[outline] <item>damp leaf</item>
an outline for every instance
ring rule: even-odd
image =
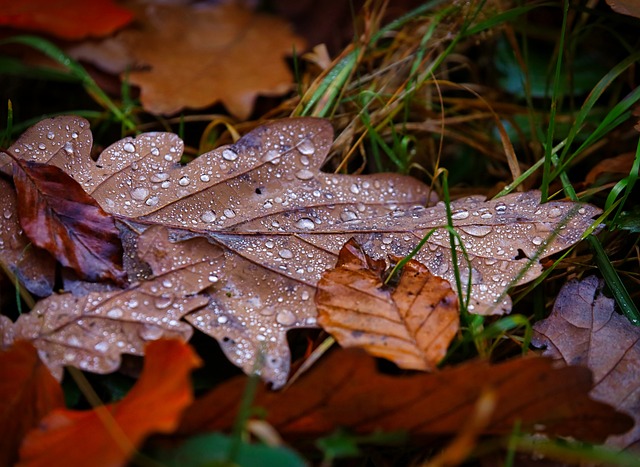
[[[182,412],[192,401],[190,372],[201,365],[201,361],[189,345],[179,341],[163,339],[149,344],[146,349],[143,371],[137,383],[121,401],[106,406],[84,411],[61,409],[55,410],[43,419],[39,425],[27,435],[20,449],[20,465],[24,467],[84,465],[124,465],[149,434],[156,433],[170,433],[177,427]]]
[[[459,314],[456,296],[448,282],[431,274],[425,266],[414,260],[409,261],[402,270],[397,286],[392,290],[384,285],[385,261],[374,262],[353,239],[341,249],[336,267],[324,273],[318,284],[315,299],[318,310],[318,324],[335,337],[342,347],[362,347],[370,354],[388,359],[405,369],[432,370],[445,355],[449,344],[459,329]]]
[[[171,228],[175,239],[203,236],[223,250],[223,258],[210,270],[209,305],[185,317],[196,328],[217,339],[231,361],[251,373],[259,354],[264,362],[260,374],[277,387],[285,383],[290,366],[286,334],[289,329],[317,326],[317,311],[312,299],[322,273],[335,265],[340,249],[352,236],[373,259],[407,256],[427,233],[430,239],[414,257],[435,275],[456,286],[445,207],[442,202],[428,208],[430,188],[412,177],[395,174],[353,175],[328,174],[320,171],[332,143],[332,127],[327,121],[313,118],[280,119],[255,129],[236,142],[199,156],[187,165],[178,165],[184,145],[175,134],[149,133],[124,139],[105,149],[95,163],[90,156],[92,138],[86,121],[77,117],[61,117],[43,121],[26,132],[9,150],[15,156],[60,167],[72,176],[108,213],[141,226],[160,225]],[[453,224],[458,233],[458,265],[462,285],[470,284],[467,309],[474,314],[499,314],[511,311],[507,288],[535,279],[543,270],[538,260],[575,244],[600,210],[590,205],[555,201],[539,204],[540,193],[531,190],[488,201],[476,196],[451,202]],[[9,162],[0,156],[0,168]]]
[[[408,432],[415,442],[446,435],[455,435],[468,423],[478,399],[485,390],[495,394],[495,408],[483,432],[487,435],[507,435],[513,432],[514,423],[518,422],[522,431],[574,437],[580,440],[598,442],[610,434],[623,432],[632,425],[630,418],[607,405],[588,398],[591,387],[591,375],[588,369],[580,367],[555,368],[552,359],[534,357],[516,359],[493,365],[485,361],[474,361],[433,373],[393,376],[380,373],[373,358],[356,349],[338,349],[319,362],[292,385],[280,392],[271,391],[264,385],[258,389],[254,405],[264,409],[267,421],[286,439],[316,439],[340,426],[358,434],[401,431]],[[178,433],[189,435],[202,432],[227,429],[233,425],[247,377],[238,377],[220,385],[194,403],[185,413]]]
[[[539,347],[546,347],[543,354],[561,361],[567,365],[583,365],[593,372],[595,383],[590,395],[595,399],[610,404],[620,411],[632,415],[635,419],[635,428],[622,435],[612,437],[606,442],[620,448],[640,449],[640,328],[631,324],[626,318],[615,311],[615,301],[602,293],[603,282],[593,275],[582,280],[574,280],[567,283],[559,293],[550,316],[534,325],[533,344]]]

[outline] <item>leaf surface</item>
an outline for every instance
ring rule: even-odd
[[[592,383],[590,371],[581,367],[555,368],[552,360],[544,358],[522,358],[494,365],[479,361],[467,363],[435,373],[394,376],[378,373],[373,358],[355,349],[342,349],[333,352],[288,388],[280,392],[274,392],[262,385],[253,404],[266,410],[266,419],[285,439],[315,438],[341,427],[363,434],[379,431],[407,431],[416,440],[456,434],[468,421],[478,397],[486,390],[494,391],[496,398],[495,408],[484,434],[510,434],[515,422],[520,421],[522,431],[536,431],[550,435],[573,436],[581,440],[600,441],[610,434],[623,432],[631,426],[630,418],[607,405],[587,398]],[[179,432],[185,434],[226,429],[232,426],[247,378],[238,377],[219,386],[193,404],[185,412]]]
[[[21,340],[5,351],[0,352],[0,437],[2,441],[0,449],[0,465],[14,465],[18,457],[18,447],[26,433],[37,425],[41,418],[55,408],[64,407],[64,399],[62,390],[47,368],[38,357],[36,350],[32,345]],[[7,320],[5,316],[0,316],[0,320]]]
[[[342,347],[363,347],[369,354],[389,359],[404,369],[433,370],[446,353],[447,347],[459,329],[459,313],[456,296],[447,281],[431,274],[425,266],[414,260],[409,261],[402,270],[398,284],[393,292],[384,286],[383,275],[385,268],[384,261],[374,261],[366,255],[354,240],[350,240],[341,250],[336,268],[326,271],[319,282],[315,299],[318,310],[318,324],[335,337]]]
[[[590,395],[595,399],[612,405],[620,411],[628,413],[635,418],[635,428],[623,435],[611,437],[607,442],[618,447],[640,449],[640,328],[634,326],[623,316],[616,313],[614,300],[603,295],[601,291],[603,284],[597,277],[591,276],[581,281],[576,280],[568,282],[559,293],[550,316],[534,325],[533,344],[539,347],[547,346],[543,354],[562,361],[568,365],[581,365],[587,367],[593,371],[595,383]]]
[[[174,340],[159,340],[148,345],[143,371],[138,381],[128,394],[120,401],[102,408],[84,411],[62,409],[56,410],[44,418],[39,426],[28,434],[21,448],[19,466],[26,467],[44,466],[123,465],[150,433],[170,433],[177,427],[182,412],[192,401],[190,374],[192,370],[201,365],[200,359],[187,344]]]

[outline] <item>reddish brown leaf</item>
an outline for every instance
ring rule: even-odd
[[[601,291],[603,284],[597,277],[592,276],[580,281],[569,281],[559,293],[550,317],[535,324],[532,343],[537,346],[547,346],[543,354],[562,361],[568,365],[584,365],[593,371],[595,383],[591,395],[594,399],[605,402],[633,416],[636,422],[634,429],[621,436],[611,437],[607,442],[618,447],[640,449],[640,328],[633,325],[623,316],[616,313],[614,300],[603,295]]]
[[[189,345],[173,340],[161,340],[150,343],[146,350],[145,366],[139,380],[130,392],[119,402],[107,406],[101,414],[98,409],[83,411],[75,411],[64,409],[55,410],[43,419],[38,428],[28,434],[20,450],[20,466],[64,467],[90,465],[123,465],[134,451],[150,433],[170,433],[177,427],[183,409],[192,402],[190,372],[202,363]],[[108,418],[103,418],[106,413]]]
[[[424,370],[433,370],[446,353],[447,348],[459,328],[459,313],[456,296],[447,281],[431,274],[425,266],[414,260],[409,261],[403,269],[397,287],[392,291],[384,286],[383,275],[385,266],[384,261],[373,261],[352,238],[341,250],[336,268],[325,272],[319,282],[315,299],[318,310],[318,323],[344,347],[362,347],[372,355],[389,359],[402,368]]]
[[[0,25],[52,34],[61,38],[71,40],[89,37],[99,37],[106,36],[133,20],[133,14],[110,0],[58,0],[54,1],[46,0],[0,0]]]
[[[581,367],[555,368],[551,359],[533,357],[517,359],[496,365],[475,361],[434,373],[398,377],[379,374],[373,358],[356,349],[343,349],[333,352],[291,386],[280,392],[274,392],[263,386],[259,389],[254,405],[266,409],[266,419],[285,438],[316,437],[343,426],[358,433],[369,433],[379,430],[385,431],[406,430],[416,439],[455,434],[467,423],[478,397],[488,388],[496,395],[496,407],[484,434],[509,434],[518,420],[522,429],[554,435],[573,436],[582,440],[600,441],[610,434],[623,432],[632,426],[631,420],[605,404],[588,399],[591,382],[591,371]],[[232,426],[246,381],[246,377],[239,377],[221,385],[193,404],[185,413],[180,430],[184,434],[226,429]]]
[[[36,350],[32,345],[23,341],[15,343],[9,350],[0,353],[0,440],[0,465],[5,466],[13,465],[18,457],[18,448],[25,434],[34,427],[40,420],[44,416],[53,409],[64,406],[64,399],[62,389],[38,357]],[[7,319],[1,315],[0,319]]]
[[[90,281],[111,280],[117,283],[122,283],[126,277],[122,267],[122,247],[113,217],[105,212],[82,188],[74,179],[58,167],[26,161],[14,164],[14,180],[18,197],[18,210],[22,227],[29,238],[35,245],[50,252],[65,266],[72,268],[83,277]]]
[[[635,17],[640,18],[640,0],[606,0],[606,2],[614,11],[618,13]]]

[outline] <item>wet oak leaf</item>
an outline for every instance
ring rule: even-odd
[[[315,300],[318,311],[318,324],[335,338],[342,347],[362,347],[372,355],[389,359],[404,369],[434,370],[438,362],[445,356],[447,348],[459,328],[459,313],[456,295],[447,281],[431,274],[425,266],[414,260],[409,261],[402,270],[397,286],[392,290],[384,286],[383,274],[385,269],[384,261],[373,262],[353,239],[341,249],[336,267],[325,272],[317,285]]]
[[[33,310],[20,316],[14,324],[5,319],[0,324],[3,348],[20,339],[30,341],[38,350],[40,356],[57,379],[61,379],[63,366],[70,365],[97,373],[108,373],[118,369],[123,353],[142,355],[147,342],[163,338],[175,338],[187,341],[192,335],[192,327],[180,320],[184,315],[207,304],[207,297],[197,294],[210,284],[206,280],[213,266],[222,256],[219,248],[200,238],[174,243],[169,241],[166,229],[156,226],[146,231],[136,242],[153,269],[153,277],[137,282],[125,290],[94,292],[81,296],[70,294],[55,294],[38,302]]]
[[[373,358],[358,349],[338,349],[320,361],[291,386],[280,392],[271,391],[265,384],[258,389],[254,405],[265,410],[266,420],[287,440],[314,439],[341,426],[359,434],[405,430],[416,441],[458,433],[468,422],[479,396],[487,389],[495,392],[496,404],[484,434],[507,435],[513,432],[514,423],[520,423],[520,429],[596,442],[603,440],[609,434],[623,432],[631,426],[631,419],[607,405],[588,398],[588,392],[591,388],[591,375],[588,369],[580,367],[555,368],[552,359],[535,357],[517,359],[494,365],[481,361],[470,362],[435,373],[394,376],[379,373]],[[190,435],[196,433],[229,429],[233,425],[247,377],[238,377],[219,386],[198,400],[185,411],[178,434]]]
[[[18,458],[18,446],[27,432],[36,426],[40,419],[53,409],[64,407],[64,397],[61,387],[38,357],[36,350],[30,343],[19,341],[5,351],[0,352],[0,437],[2,441],[0,449],[0,465],[6,466],[14,465]],[[8,319],[2,315],[1,319]]]
[[[191,371],[201,365],[201,361],[189,345],[179,341],[162,339],[151,343],[147,346],[144,367],[140,378],[131,390],[121,401],[97,409],[82,411],[59,409],[52,412],[42,420],[39,426],[28,434],[20,450],[20,467],[49,466],[124,465],[146,437],[153,433],[170,433],[177,427],[182,411],[193,401],[190,376]],[[102,408],[106,413],[98,413]],[[110,418],[104,421],[107,414]]]
[[[133,14],[128,10],[120,6],[112,0],[93,0],[89,2],[82,0],[57,0],[53,2],[46,0],[23,0],[19,1],[7,0],[0,0],[0,25],[46,33],[68,40],[76,40],[91,37],[100,37],[107,36],[128,23],[133,19]]]
[[[35,245],[52,253],[62,265],[73,268],[80,276],[90,281],[109,280],[119,284],[124,284],[125,276],[122,266],[122,248],[117,228],[113,217],[102,209],[91,196],[86,193],[74,179],[60,168],[55,166],[18,159],[14,165],[13,176],[17,194],[20,223],[26,234]]]
[[[533,345],[546,348],[543,354],[561,361],[567,365],[579,365],[586,366],[593,372],[595,383],[590,395],[595,399],[610,404],[620,411],[632,415],[635,419],[635,427],[627,433],[609,438],[606,443],[622,448],[632,448],[640,451],[640,328],[631,324],[625,317],[616,313],[614,300],[602,295],[603,282],[593,275],[580,281],[576,280],[568,282],[561,290],[556,300],[550,316],[534,325]]]
[[[292,75],[285,61],[285,57],[305,48],[303,41],[294,35],[291,29],[283,20],[276,17],[254,12],[247,8],[231,3],[189,5],[153,4],[130,4],[136,12],[136,27],[124,30],[99,44],[87,43],[70,50],[70,54],[111,72],[126,73],[126,81],[141,88],[141,102],[146,111],[157,114],[174,114],[186,108],[200,109],[221,101],[230,113],[241,120],[248,119],[258,95],[280,95],[290,90],[292,85]]]
[[[313,300],[316,285],[324,271],[334,266],[341,247],[353,236],[367,254],[376,258],[407,255],[428,232],[433,234],[415,258],[437,276],[455,284],[445,206],[424,207],[429,201],[430,188],[413,178],[396,174],[352,175],[329,174],[319,171],[331,146],[333,129],[327,121],[313,118],[282,119],[257,128],[232,144],[201,155],[184,167],[178,164],[184,145],[175,134],[149,133],[122,140],[105,149],[96,162],[89,157],[92,140],[87,121],[74,116],[45,120],[29,130],[8,150],[17,156],[64,168],[108,213],[146,225],[158,224],[172,228],[176,239],[202,235],[223,249],[224,257],[211,275],[210,305],[185,317],[198,329],[218,339],[229,359],[248,373],[253,371],[258,354],[264,356],[261,376],[279,386],[285,383],[290,365],[286,334],[292,328],[317,326],[317,312]],[[469,311],[480,314],[509,313],[512,303],[505,289],[534,279],[543,271],[539,261],[529,259],[545,257],[575,244],[600,210],[590,205],[565,202],[539,203],[540,193],[533,191],[487,201],[478,196],[452,201],[453,221],[468,254],[457,253],[462,284],[471,281]]]

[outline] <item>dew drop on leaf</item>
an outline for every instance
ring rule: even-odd
[[[128,142],[126,143],[125,143],[123,147],[124,151],[128,152],[129,153],[134,153],[136,149],[134,145],[132,143]]]
[[[298,228],[308,230],[312,230],[315,228],[315,224],[312,219],[306,218],[301,218],[296,222],[295,226]]]
[[[315,149],[314,145],[312,141],[308,139],[304,139],[298,146],[297,148],[299,152],[305,155],[310,155],[314,153]]]
[[[238,154],[234,151],[228,148],[223,151],[222,156],[225,160],[232,161],[236,160],[238,158]]]
[[[306,180],[310,179],[314,177],[314,173],[312,171],[305,169],[301,169],[303,170],[300,170],[295,174],[298,179],[302,180]]]

